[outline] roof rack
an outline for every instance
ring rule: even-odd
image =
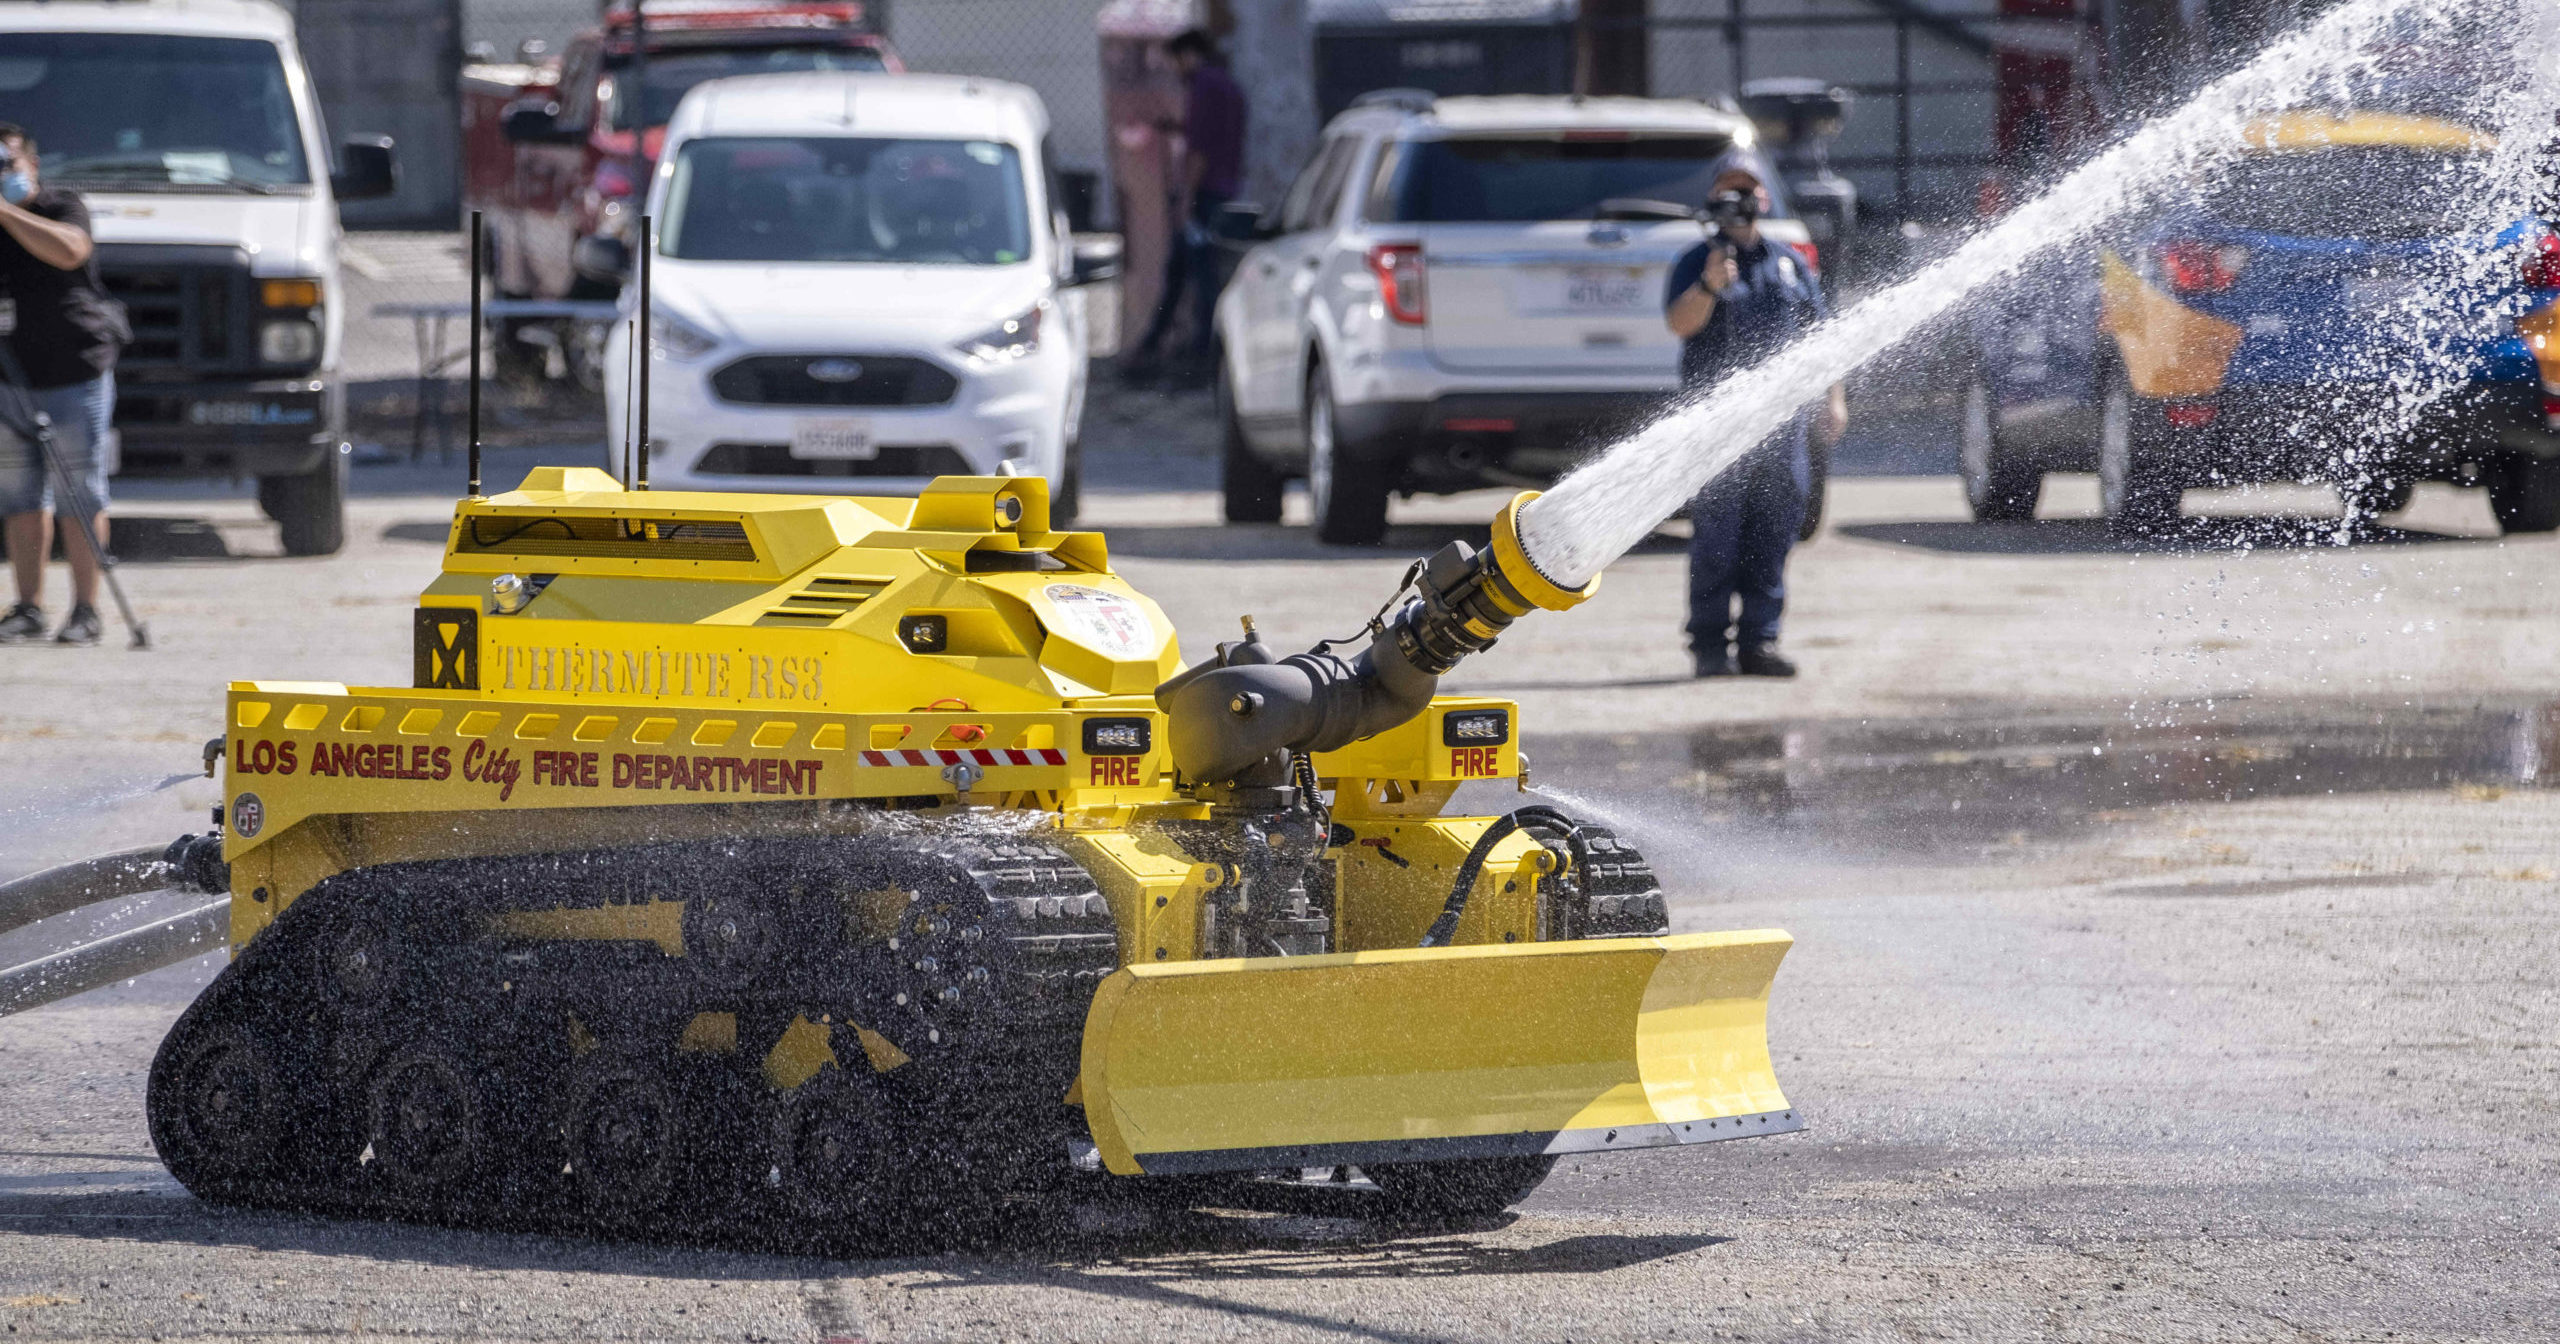
[[[1418,113],[1430,111],[1435,105],[1437,95],[1428,90],[1416,88],[1385,88],[1363,93],[1352,99],[1350,106],[1356,108],[1380,106]]]

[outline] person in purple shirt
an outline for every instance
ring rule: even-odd
[[[1227,68],[1212,36],[1194,27],[1166,41],[1167,56],[1185,79],[1184,154],[1175,209],[1176,236],[1169,250],[1163,292],[1135,353],[1138,364],[1152,364],[1188,293],[1194,318],[1189,357],[1204,367],[1212,347],[1215,302],[1221,285],[1217,239],[1221,216],[1242,186],[1247,111],[1244,93]]]

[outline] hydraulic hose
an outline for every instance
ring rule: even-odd
[[[0,884],[0,933],[97,902],[158,891],[174,884],[167,845],[156,845],[79,860]]]
[[[1441,912],[1417,946],[1424,948],[1447,946],[1467,906],[1474,887],[1495,846],[1511,834],[1538,824],[1548,824],[1559,830],[1578,863],[1583,853],[1577,822],[1556,808],[1541,805],[1521,808],[1494,820],[1476,841],[1457,870],[1450,893]]]
[[[24,1011],[218,950],[225,945],[230,925],[229,900],[219,899],[0,971],[0,1017]]]

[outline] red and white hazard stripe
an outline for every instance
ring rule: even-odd
[[[963,751],[939,750],[865,750],[860,755],[860,765],[867,767],[934,767],[970,763],[985,767],[1012,766],[1064,766],[1068,755],[1061,749],[975,749]]]

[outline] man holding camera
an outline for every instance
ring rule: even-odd
[[[1839,439],[1847,424],[1844,389],[1834,385],[1820,411],[1800,415],[1703,488],[1691,505],[1690,608],[1687,628],[1697,676],[1794,677],[1797,668],[1777,649],[1786,560],[1804,520],[1811,489],[1810,435],[1820,434],[1826,447]],[[1694,393],[1778,351],[1829,313],[1809,266],[1792,248],[1763,239],[1757,222],[1771,204],[1757,167],[1737,161],[1716,174],[1707,207],[1714,233],[1673,263],[1666,284],[1665,323],[1680,339],[1683,394]]]
[[[73,608],[53,638],[61,644],[95,645],[103,630],[95,604],[107,535],[105,454],[114,398],[113,370],[124,327],[119,311],[103,290],[96,268],[88,212],[77,194],[40,186],[36,141],[20,127],[0,122],[0,306],[11,313],[0,409],[0,505],[18,600],[0,620],[0,643],[23,643],[45,638],[45,619],[39,603],[55,505],[94,517],[94,537],[67,539],[64,548],[72,572]],[[56,501],[54,477],[27,421],[39,410],[51,418],[54,454],[67,480],[85,499]]]

